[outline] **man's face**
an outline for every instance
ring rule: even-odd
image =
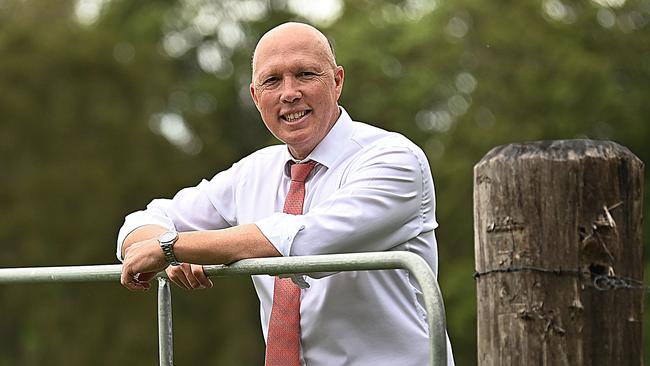
[[[339,116],[338,101],[342,89],[344,74],[342,68],[334,65],[328,46],[317,35],[310,32],[282,32],[262,40],[258,46],[254,61],[253,81],[250,88],[253,99],[267,128],[280,140],[287,144],[291,153],[296,159],[304,159],[327,134]]]

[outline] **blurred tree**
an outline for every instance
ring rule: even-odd
[[[115,232],[126,213],[142,208],[152,197],[168,197],[181,187],[197,183],[257,148],[276,142],[265,129],[248,95],[251,52],[258,37],[269,28],[287,20],[308,20],[321,27],[332,39],[347,76],[342,103],[354,118],[402,132],[425,149],[429,157],[437,187],[439,231],[440,279],[448,312],[448,325],[458,365],[475,364],[475,306],[472,222],[472,166],[493,146],[518,141],[583,137],[610,139],[629,147],[645,162],[650,158],[647,94],[650,83],[650,0],[596,0],[581,2],[546,0],[483,2],[479,1],[373,0],[308,2],[268,0],[176,1],[0,0],[0,185],[0,241],[5,251],[0,266],[17,266],[112,263]],[[48,364],[152,364],[157,358],[154,295],[132,295],[115,284],[23,286],[0,288],[0,313],[5,314],[0,332],[0,366]],[[213,291],[194,293],[173,292],[176,361],[250,365],[261,364],[263,344],[259,330],[257,304],[249,279],[219,280]],[[171,178],[158,179],[162,170],[176,172]]]
[[[3,117],[0,126],[0,199],[3,209],[0,215],[0,234],[5,250],[0,266],[17,266],[116,263],[113,247],[115,232],[126,213],[142,208],[152,197],[171,196],[179,187],[197,183],[199,179],[227,166],[250,149],[244,135],[240,140],[198,140],[193,129],[200,129],[201,124],[185,125],[182,106],[196,106],[196,114],[205,124],[216,115],[212,95],[238,96],[231,83],[215,82],[205,73],[203,88],[194,88],[187,75],[201,73],[195,66],[166,55],[160,48],[165,17],[174,12],[175,2],[136,3],[127,1],[111,2],[94,24],[86,24],[75,14],[75,1],[14,1],[2,3],[0,26],[0,109]],[[13,315],[3,320],[0,338],[7,341],[0,352],[0,365],[71,364],[95,364],[99,358],[109,364],[152,364],[157,358],[155,300],[150,296],[135,296],[121,290],[118,285],[24,286],[1,289],[3,313]],[[193,304],[191,314],[183,305],[183,295],[177,296],[177,335],[192,324],[192,334],[203,327],[201,341],[177,342],[177,349],[182,356],[186,344],[210,348],[191,357],[223,363],[259,363],[260,354],[244,348],[250,342],[261,348],[254,296],[248,279],[240,279],[237,284],[220,285],[233,297],[218,300],[216,291],[204,304]],[[184,314],[207,316],[221,326],[239,322],[230,328],[243,328],[227,336],[216,327],[206,327],[197,318],[185,321]],[[241,107],[225,98],[219,112],[233,117]],[[220,131],[237,131],[218,118],[216,138]],[[175,172],[164,180],[158,178],[162,172]],[[193,138],[179,138],[179,129]]]
[[[506,143],[545,139],[592,138],[614,140],[628,147],[644,161],[650,159],[648,122],[649,106],[644,100],[650,90],[649,35],[650,1],[598,1],[578,3],[554,0],[485,2],[466,0],[439,3],[414,1],[394,2],[366,0],[346,3],[344,15],[328,30],[337,42],[339,62],[346,67],[348,77],[342,102],[356,119],[370,121],[404,133],[423,147],[429,156],[436,182],[439,223],[440,279],[447,308],[448,325],[459,365],[476,364],[476,355],[465,351],[475,349],[475,305],[474,286],[471,276],[473,265],[472,206],[472,166],[492,147]],[[645,239],[649,231],[646,223]]]

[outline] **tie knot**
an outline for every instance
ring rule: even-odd
[[[311,171],[315,166],[318,163],[312,160],[305,163],[299,163],[291,165],[291,180],[293,181],[304,182]]]

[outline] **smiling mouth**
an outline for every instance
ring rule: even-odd
[[[312,111],[310,110],[303,110],[303,111],[292,113],[286,114],[281,116],[282,119],[288,122],[294,122],[301,119],[302,118],[307,115]]]

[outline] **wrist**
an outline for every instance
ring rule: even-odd
[[[179,237],[179,233],[175,230],[171,230],[163,233],[158,237],[158,242],[161,249],[165,258],[166,262],[173,266],[181,265],[177,259],[174,252],[174,244],[178,241]]]

